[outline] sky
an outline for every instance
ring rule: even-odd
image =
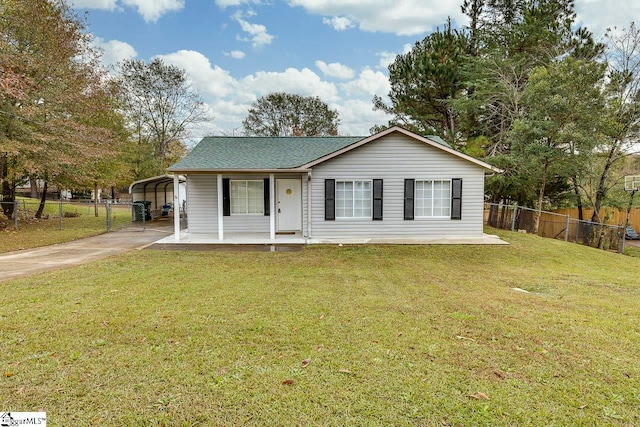
[[[193,86],[205,100],[209,119],[191,132],[194,140],[207,135],[240,135],[242,121],[255,100],[272,92],[286,92],[306,96],[317,96],[340,114],[340,135],[367,136],[371,127],[386,124],[390,117],[379,111],[372,111],[374,94],[386,98],[390,88],[387,67],[398,54],[406,53],[413,45],[444,24],[449,16],[456,27],[468,24],[460,10],[461,0],[71,0],[79,15],[86,14],[87,30],[93,34],[95,46],[103,51],[103,63],[108,67],[125,59],[151,60],[157,58],[186,70]],[[579,25],[586,26],[599,39],[609,26],[623,28],[640,18],[640,2],[633,0],[575,0]]]

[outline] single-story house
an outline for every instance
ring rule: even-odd
[[[328,241],[332,239],[351,239],[355,241],[371,239],[458,239],[483,237],[484,175],[502,172],[498,168],[457,151],[438,138],[420,136],[399,127],[393,127],[369,137],[206,137],[184,158],[167,169],[176,176],[183,175],[187,181],[186,210],[189,230],[180,237],[179,218],[175,219],[175,241],[180,242],[185,235],[208,235],[219,243],[241,235],[261,235],[270,241],[294,235],[308,243]]]

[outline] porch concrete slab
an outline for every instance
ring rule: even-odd
[[[353,238],[331,239],[309,239],[309,244],[337,244],[350,245],[373,244],[404,245],[509,245],[509,243],[502,240],[496,235],[483,234],[483,236],[475,238],[471,237],[458,238],[454,237],[400,237],[378,238]]]
[[[156,247],[163,245],[269,245],[290,245],[323,244],[361,245],[368,244],[425,245],[505,245],[509,244],[495,235],[484,234],[480,237],[475,238],[471,237],[460,238],[450,237],[394,237],[362,238],[326,238],[322,239],[312,238],[305,238],[299,234],[293,235],[277,235],[275,240],[270,239],[268,233],[233,233],[225,234],[223,240],[219,240],[217,233],[207,234],[193,234],[186,232],[181,232],[179,241],[175,240],[175,235],[168,236],[155,242]]]

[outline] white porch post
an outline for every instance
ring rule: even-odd
[[[224,238],[223,209],[224,209],[223,204],[223,184],[222,175],[218,173],[217,178],[217,202],[218,210],[217,208],[218,219],[217,217],[218,223],[218,240],[223,240]]]
[[[173,200],[174,222],[174,239],[177,244],[180,240],[180,192],[179,177],[178,173],[174,173],[173,180]]]
[[[276,213],[275,188],[275,183],[274,174],[269,174],[269,187],[270,211],[270,239],[275,241],[275,221]]]
[[[312,204],[311,187],[311,181],[312,179],[311,172],[308,172],[307,177],[307,202],[305,207],[307,215],[307,238],[312,238],[312,213],[311,208]]]

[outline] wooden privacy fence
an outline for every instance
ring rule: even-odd
[[[583,221],[573,218],[569,215],[556,212],[541,211],[537,233],[541,237],[550,238],[572,242],[608,250],[624,251],[624,227],[621,226]],[[529,233],[534,233],[535,229],[534,219],[536,210],[513,205],[493,204],[485,204],[485,224],[498,228]]]
[[[621,210],[605,207],[600,210],[600,220],[604,223],[614,225],[624,226],[626,219],[626,210]],[[635,207],[631,209],[629,223],[636,231],[640,231],[640,207]],[[553,212],[563,215],[567,215],[571,218],[578,219],[578,208],[566,208],[564,209],[557,209]],[[585,220],[590,220],[593,213],[593,209],[583,209],[583,215]]]

